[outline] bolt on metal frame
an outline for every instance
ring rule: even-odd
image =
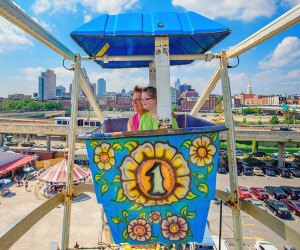
[[[243,249],[242,244],[242,238],[240,212],[237,190],[237,178],[235,156],[235,149],[234,132],[231,108],[231,102],[230,83],[228,78],[227,65],[227,59],[234,57],[244,52],[277,34],[300,22],[300,4],[299,4],[250,37],[228,51],[221,53],[221,64],[216,70],[209,82],[203,94],[198,101],[190,114],[197,115],[205,100],[212,91],[222,75],[222,87],[225,101],[224,106],[226,110],[225,115],[225,123],[229,129],[227,137],[229,144],[230,177],[231,189],[232,194],[229,200],[235,204],[231,206],[233,210],[235,239],[237,249]],[[0,0],[0,14],[9,21],[11,22],[67,59],[75,61],[75,79],[74,88],[78,88],[80,83],[99,119],[103,122],[103,116],[91,91],[84,79],[80,69],[80,56],[72,52],[16,6],[8,0]],[[65,207],[62,243],[62,249],[67,249],[69,244],[69,238],[71,203],[74,193],[72,179],[72,162],[69,160],[68,169],[67,191],[65,194],[65,201],[67,204]],[[71,113],[71,121],[69,136],[69,157],[74,156],[75,146],[75,140],[74,131],[76,131],[76,123],[77,111],[75,103]],[[287,238],[291,239],[298,246],[300,243],[296,233],[287,226],[284,226],[289,233]],[[72,98],[72,103],[78,102],[78,94],[73,90]],[[182,60],[188,58],[188,55],[177,55],[177,60]],[[176,60],[175,56],[166,55],[169,60]],[[225,195],[217,192],[217,196],[229,198]],[[276,230],[272,229],[281,236],[287,236]],[[99,60],[96,56],[95,58],[83,58],[84,60],[88,59]],[[119,60],[130,60],[125,57],[120,57]],[[167,67],[167,60],[164,61],[163,67]],[[103,60],[106,61],[110,59],[104,55]],[[274,219],[269,218],[275,225]],[[116,61],[119,58],[110,58]],[[206,54],[202,59],[208,58]],[[244,207],[251,206],[247,203]],[[150,62],[153,57],[149,57]],[[167,111],[169,112],[169,108],[166,108]],[[25,219],[29,218],[26,215]]]

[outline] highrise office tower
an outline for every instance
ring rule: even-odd
[[[97,95],[100,96],[106,96],[106,80],[104,78],[100,78],[100,80],[99,78],[97,82],[98,84],[98,90]]]
[[[175,82],[175,89],[179,91],[180,83],[180,79],[177,79]]]
[[[66,88],[63,86],[60,85],[56,87],[56,96],[65,96],[66,92]]]
[[[39,101],[44,101],[55,98],[56,96],[56,75],[53,70],[51,70],[47,69],[46,72],[42,72],[40,77],[39,78],[39,88],[38,93],[39,97]]]

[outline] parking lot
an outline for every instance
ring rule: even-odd
[[[254,249],[254,244],[256,240],[267,240],[279,249],[283,249],[284,245],[289,243],[286,242],[258,221],[254,219],[243,211],[241,214],[244,245],[244,249]],[[238,184],[247,188],[254,187],[274,186],[287,185],[299,187],[300,185],[299,178],[283,178],[278,176],[274,177],[264,176],[243,176],[238,176]],[[234,249],[234,241],[231,210],[229,207],[223,206],[222,233],[222,238],[228,241],[231,248]],[[212,202],[209,214],[209,221],[212,234],[217,235],[219,234],[219,223],[220,207],[219,202]],[[225,191],[228,186],[229,188],[229,174],[217,174],[217,189]],[[300,230],[300,217],[293,215],[291,219],[283,219],[277,218],[299,232]],[[266,212],[271,213],[268,208]]]

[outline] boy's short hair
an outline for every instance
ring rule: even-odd
[[[138,86],[140,85],[135,85],[134,90],[133,88],[133,92],[138,92],[142,93],[142,89],[143,91],[142,87]]]

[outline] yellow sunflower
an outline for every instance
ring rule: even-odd
[[[190,177],[190,170],[188,164],[181,154],[173,147],[166,143],[157,143],[153,144],[149,143],[144,143],[135,149],[131,154],[125,158],[120,167],[121,175],[121,181],[125,196],[131,201],[142,204],[146,206],[155,205],[161,205],[170,204],[184,198],[189,191]]]
[[[115,152],[113,148],[112,148],[110,144],[104,142],[99,145],[100,146],[95,147],[94,152],[94,161],[97,166],[100,170],[105,169],[103,170],[108,170],[112,168],[115,164]]]
[[[205,136],[201,136],[201,137],[196,138],[192,143],[189,149],[189,154],[191,158],[190,158],[192,163],[200,167],[206,166],[212,163],[213,157],[214,156],[216,152],[216,148],[212,143],[211,139],[209,137]]]

